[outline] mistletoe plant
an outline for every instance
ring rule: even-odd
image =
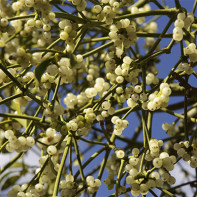
[[[197,196],[197,173],[192,175],[192,180],[176,184],[176,180],[180,175],[172,176],[172,171],[187,162],[187,170],[181,170],[189,178],[189,168],[197,168],[197,140],[196,136],[197,110],[197,88],[190,83],[197,78],[195,70],[197,59],[196,39],[197,25],[195,15],[197,1],[187,1],[194,6],[190,13],[178,0],[172,0],[173,8],[168,7],[164,0],[88,0],[0,0],[0,130],[0,157],[11,154],[13,158],[0,168],[1,196],[16,197],[41,197],[108,196],[112,197],[123,196],[187,196],[182,189],[185,185],[192,189],[193,196]],[[168,124],[163,117],[163,121],[155,136],[154,117],[162,112],[174,118]],[[38,155],[34,159],[39,163],[35,166],[27,164],[26,155],[31,158],[34,152]],[[164,66],[168,73],[165,77],[162,71],[156,67],[162,63],[164,54],[166,59]],[[171,63],[169,58],[171,54],[177,59],[177,63]],[[103,194],[102,190],[109,190]],[[136,128],[131,128],[137,123]],[[177,100],[177,95],[181,100]]]

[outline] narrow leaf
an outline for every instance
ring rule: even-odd
[[[41,78],[48,66],[49,66],[50,62],[53,58],[48,58],[50,59],[45,60],[38,65],[35,69],[35,76],[38,81],[39,83],[41,79]]]
[[[2,180],[12,173],[14,172],[11,171],[6,173],[0,178],[0,182],[1,184]]]
[[[13,101],[12,100],[10,107],[12,109],[15,111],[17,111],[18,115],[19,114],[20,116],[21,112],[20,104]],[[28,120],[24,119],[16,118],[12,118],[14,119],[20,123],[24,128],[26,128],[28,123]]]
[[[27,167],[28,169],[28,165],[27,165],[23,163],[18,162],[14,163],[11,167],[10,165],[10,168],[14,168]]]
[[[10,187],[11,185],[12,187],[15,183],[20,177],[21,176],[16,175],[18,176],[13,176],[7,179],[5,183],[3,185],[1,189],[4,190]]]

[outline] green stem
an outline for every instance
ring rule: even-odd
[[[158,38],[156,37],[161,37],[161,33],[154,33],[140,32],[136,32],[136,35],[139,37],[153,37]],[[164,33],[166,34],[162,35],[162,38],[172,38],[173,36],[173,34],[171,33]]]
[[[183,41],[182,39],[180,43],[181,53],[181,57],[184,57],[184,50]]]
[[[169,21],[160,35],[150,50],[149,49],[148,55],[152,54],[152,53],[156,48],[160,42],[167,31],[171,25],[174,20],[172,17]]]
[[[137,105],[131,108],[129,107],[130,108],[125,114],[122,118],[122,120],[126,119],[129,114],[137,107],[138,107],[138,104],[135,104]]]
[[[8,17],[8,21],[18,20],[22,19],[33,18],[37,15],[35,14],[28,14],[30,15],[20,16],[16,16],[9,18]]]
[[[14,82],[19,88],[22,92],[25,92],[25,90],[22,86],[16,79],[7,69],[4,65],[0,63],[0,69]]]
[[[159,190],[168,195],[171,197],[175,197],[175,195],[165,189],[158,187],[157,187]]]
[[[194,138],[196,136],[197,132],[197,127],[192,133],[192,134],[189,140],[189,146],[191,146]]]
[[[79,169],[79,173],[80,171],[81,178],[83,182],[85,181],[85,177],[84,177],[82,165],[80,157],[80,155],[78,147],[77,142],[75,138],[76,137],[73,137],[74,147],[75,147],[75,151],[77,158]]]
[[[172,40],[168,46],[169,47],[164,48],[159,51],[152,54],[153,55],[148,54],[141,58],[137,59],[136,60],[132,62],[132,65],[136,67],[138,63],[139,64],[143,64],[149,60],[160,55],[165,53],[168,54],[171,52],[171,49],[175,42]]]
[[[86,166],[99,155],[107,148],[104,147],[102,148],[98,151],[93,154],[82,166],[82,167],[84,170]],[[77,171],[74,177],[75,180],[78,176],[80,172],[78,171]]]
[[[144,94],[146,94],[146,73],[147,63],[143,64],[142,65],[142,89]]]
[[[167,77],[164,79],[164,83],[168,83],[169,79],[170,81],[171,74],[175,71],[178,66],[182,61],[182,58],[180,58],[173,68],[171,70]]]
[[[106,165],[107,163],[108,158],[110,153],[110,149],[107,149],[105,155],[105,156],[100,166],[100,169],[98,175],[98,179],[101,179]],[[98,192],[95,192],[92,197],[95,197],[97,193]]]
[[[25,153],[23,152],[21,153],[20,153],[17,155],[7,164],[0,170],[0,174],[1,174],[12,165]]]
[[[84,19],[79,17],[72,14],[67,13],[63,12],[54,12],[56,17],[56,18],[60,18],[69,19],[69,20],[77,22],[79,24],[85,24],[86,23],[86,19],[85,21]]]
[[[13,84],[13,81],[9,81],[11,82],[8,82],[4,84],[1,86],[0,85],[0,90],[1,90]]]
[[[31,130],[32,126],[34,122],[32,119],[23,133],[23,135],[26,134],[30,134],[28,135],[32,136],[35,130],[35,128]],[[40,112],[40,111],[42,108],[43,107],[39,106],[34,116],[35,117],[37,117]]]
[[[18,93],[18,94],[13,95],[0,101],[0,105],[1,105],[7,102],[12,101],[14,101],[12,100],[23,96],[23,94],[22,93]]]
[[[174,190],[181,187],[192,184],[197,182],[197,180],[195,180],[193,181],[187,182],[176,186],[171,188],[168,189],[170,190]]]
[[[152,1],[158,8],[162,9],[166,9],[156,0],[149,0]]]
[[[49,156],[46,160],[38,173],[34,175],[34,176],[29,182],[27,186],[24,191],[25,192],[26,192],[28,188],[32,185],[35,180],[36,179],[41,175],[47,165],[49,161],[50,157]]]
[[[23,114],[20,115],[8,113],[0,113],[0,117],[6,117],[15,118],[26,119],[36,121],[40,121],[41,119],[42,118],[27,115],[21,115]],[[46,120],[47,124],[48,123],[52,122],[50,120]]]
[[[96,5],[101,5],[99,4],[101,3],[96,0],[89,0],[90,2]]]
[[[152,130],[152,124],[153,112],[149,111],[148,112],[147,122],[147,126],[149,137],[150,138],[151,138]]]
[[[2,144],[0,148],[0,153],[2,150],[6,145],[6,143],[7,145],[9,141],[8,140],[3,144]]]
[[[111,149],[107,149],[105,155],[105,156],[100,167],[100,169],[98,175],[98,179],[101,179],[106,165],[108,159]]]
[[[41,52],[45,52],[45,54],[48,52],[57,53],[64,54],[64,52],[52,49],[36,49],[28,52],[31,52],[29,53]]]
[[[109,37],[105,37],[95,38],[87,37],[89,38],[84,38],[84,42],[83,40],[82,44],[86,43],[97,42],[101,41],[110,40],[110,38]]]
[[[175,5],[177,9],[181,9],[181,5],[179,1],[180,0],[175,0]]]
[[[123,159],[121,159],[121,163],[119,169],[117,178],[116,182],[115,191],[115,197],[118,197],[118,191],[120,184],[121,177],[124,165],[125,160]]]
[[[4,67],[0,62],[0,69],[14,82],[22,92],[24,94],[25,94],[40,105],[41,105],[42,107],[43,103],[42,99],[40,100],[33,94],[32,93],[28,91],[29,90],[25,88],[17,81],[16,77],[13,76],[6,68],[7,67]]]
[[[147,124],[147,119],[145,110],[142,109],[142,125],[144,144],[144,148],[148,147],[149,141],[149,136],[147,127],[146,122]],[[145,63],[143,64],[142,65],[142,85],[143,93],[146,94],[146,72],[147,64]],[[154,46],[153,44],[152,50],[154,51]],[[149,52],[150,54],[151,49]],[[157,42],[159,39],[158,37],[158,39]],[[142,158],[143,160],[143,157]],[[142,165],[141,166],[142,168]]]
[[[170,8],[170,9],[155,10],[142,12],[134,14],[128,14],[116,17],[115,16],[115,21],[119,21],[119,20],[127,18],[130,19],[141,17],[156,15],[163,15],[174,16],[180,11],[174,8]]]
[[[155,197],[159,197],[158,196],[155,192],[152,191],[154,190],[149,189],[150,193]]]
[[[4,120],[0,122],[0,126],[6,124],[7,124],[12,122],[11,118],[10,120]]]
[[[84,58],[88,57],[94,54],[99,52],[100,51],[101,51],[106,48],[110,46],[115,42],[111,41],[107,43],[102,45],[103,46],[97,47],[99,48],[93,49],[94,50],[88,52],[84,54],[83,53],[83,58]]]
[[[184,103],[184,129],[185,137],[188,142],[189,139],[188,134],[187,123],[188,125],[187,121],[188,123],[187,109],[187,89],[185,88]],[[185,79],[187,83],[188,81],[188,77],[186,75]]]
[[[55,181],[54,190],[53,188],[53,193],[52,197],[56,197],[58,193],[58,191],[60,180],[62,173],[64,167],[68,152],[69,148],[69,146],[71,142],[72,137],[70,135],[67,140],[66,146],[62,157],[60,165],[58,171],[57,176]]]
[[[112,86],[102,98],[100,98],[100,99],[93,107],[94,110],[98,109],[106,97],[112,93],[118,86],[120,84],[116,84]]]
[[[149,137],[148,130],[146,123],[147,123],[147,119],[146,115],[145,110],[142,110],[142,126],[143,134],[144,144],[144,148],[146,148],[149,144],[149,139],[150,141]]]
[[[139,0],[141,1],[137,1],[133,6],[138,7],[138,8],[143,7],[146,3],[147,5],[147,0]]]
[[[72,157],[72,142],[71,140],[71,145],[69,147],[69,166],[70,174],[73,175],[73,171],[72,168],[73,164]]]
[[[62,40],[59,38],[56,40],[47,47],[46,50],[43,51],[45,51],[42,55],[43,58],[47,53],[47,52],[51,52],[47,50],[49,50],[54,46],[60,42]],[[63,52],[62,52],[63,54],[65,53]]]
[[[185,118],[184,115],[179,114],[171,111],[165,108],[160,108],[161,111],[166,112],[181,119],[184,119]],[[192,122],[196,123],[197,121],[197,119],[195,118],[188,118],[188,120],[190,120]]]
[[[146,153],[147,149],[148,148],[144,148],[141,159],[140,163],[139,172],[142,172],[143,168],[143,165]]]
[[[60,85],[61,79],[60,75],[58,78],[58,82],[55,89],[51,102],[52,106],[54,106],[56,97],[57,97],[57,95]]]
[[[109,135],[106,131],[106,129],[104,127],[104,122],[103,120],[100,124],[102,131],[109,144],[111,144],[110,140],[108,135]]]
[[[85,139],[81,137],[78,137],[79,139],[85,142],[92,144],[105,146],[108,144],[102,142],[96,141],[92,141]]]
[[[129,46],[129,49],[135,58],[137,59],[137,57],[138,57],[136,53],[131,46],[130,48]]]
[[[75,53],[79,46],[82,40],[85,36],[88,30],[88,29],[85,25],[81,30],[79,34],[81,34],[78,36],[80,36],[75,44],[74,50],[73,51],[73,55]]]
[[[195,0],[192,11],[193,15],[194,14],[197,6],[197,0]]]
[[[149,176],[156,168],[157,167],[153,167],[153,168],[147,171],[146,177],[150,177]]]
[[[21,30],[17,32],[13,35],[8,38],[5,42],[5,44],[9,42],[17,36],[21,31]]]
[[[52,2],[50,3],[52,4],[58,9],[62,12],[64,13],[68,13],[56,4]]]

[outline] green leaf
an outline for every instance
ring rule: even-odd
[[[17,162],[15,163],[9,167],[12,168],[16,168],[23,167],[27,167],[28,169],[28,165],[25,164],[20,162]]]
[[[57,176],[57,172],[55,171],[53,161],[52,163],[51,159],[49,159],[49,163],[52,171],[55,176]]]
[[[12,186],[16,183],[15,182],[21,177],[17,175],[15,176],[13,176],[7,179],[6,181],[3,185],[1,189],[4,190],[5,190],[11,186]]]
[[[42,76],[45,71],[50,64],[50,61],[54,58],[50,58],[46,60],[45,60],[38,65],[35,69],[35,76],[38,81],[39,83],[40,81]]]
[[[1,153],[7,154],[11,152],[8,152],[6,148],[5,149],[5,145],[1,150]],[[2,142],[1,140],[1,145],[2,145],[7,142],[7,139],[5,138],[3,138]]]
[[[76,64],[76,61],[73,54],[72,53],[68,53],[68,56],[70,59],[71,68],[75,66],[74,65]]]
[[[66,52],[66,54],[65,54],[61,57],[65,57],[70,59],[70,68],[73,68],[77,62],[74,55],[72,55],[74,54],[70,52]]]
[[[12,173],[14,172],[11,171],[6,173],[0,178],[0,182],[1,184],[2,180]]]
[[[21,114],[21,110],[20,105],[19,103],[14,103],[16,102],[12,101],[10,107],[12,109],[16,111],[18,111],[16,112],[20,115]],[[26,128],[28,123],[28,120],[25,119],[13,118],[14,119],[20,123],[24,128]]]
[[[78,22],[79,23],[83,23],[81,24],[86,23],[86,19],[85,21],[84,19],[79,17],[72,14],[60,12],[55,12],[56,17],[58,18],[62,18],[67,19]]]

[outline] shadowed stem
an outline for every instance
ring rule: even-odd
[[[70,135],[67,140],[66,146],[62,157],[60,165],[58,171],[57,176],[55,181],[54,190],[53,188],[53,193],[52,197],[56,197],[58,193],[58,191],[60,180],[62,173],[64,167],[68,152],[72,137]]]

